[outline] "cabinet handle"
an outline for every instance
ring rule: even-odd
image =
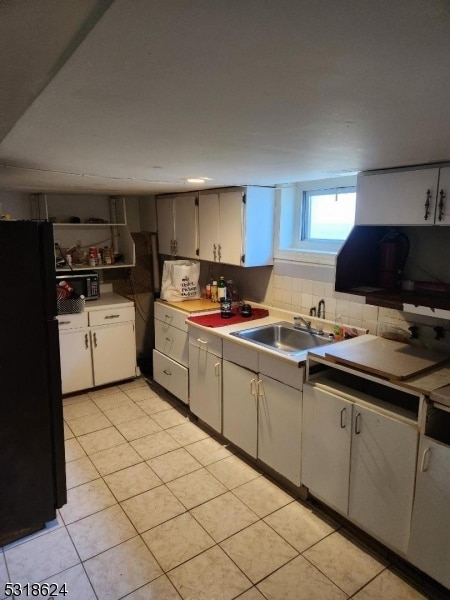
[[[89,348],[88,333],[86,333],[85,336],[85,348],[87,349]]]
[[[254,396],[256,400],[257,394],[256,378],[252,378],[250,382],[250,395]]]
[[[171,316],[167,314],[166,314],[163,316],[167,319],[171,319]]]
[[[345,428],[346,427],[345,420],[346,409],[345,407],[341,410],[340,415],[340,426],[341,428]]]
[[[438,220],[441,221],[442,221],[444,214],[444,207],[445,193],[443,189],[440,190],[440,195],[439,206],[438,204],[439,209]]]
[[[220,263],[221,257],[221,246],[222,245],[218,244],[218,259]]]
[[[173,339],[168,337],[165,338],[166,341],[171,343],[172,341],[173,343]]]
[[[120,316],[120,314],[114,314],[112,315],[108,315],[103,318],[105,319],[112,319],[119,318]]]
[[[258,397],[260,397],[264,396],[263,382],[262,380],[258,380],[256,383],[257,387],[257,393]],[[260,390],[261,387],[261,392]]]
[[[178,245],[177,240],[174,240],[174,254],[177,255],[178,247]]]
[[[201,344],[207,344],[208,342],[208,341],[201,338],[197,338],[197,341]]]
[[[164,368],[163,373],[164,373],[169,376],[171,376],[171,372],[169,370],[165,369]]]
[[[361,413],[357,413],[357,414],[355,418],[355,434],[357,435],[361,433],[360,422],[361,417]]]
[[[170,241],[170,249],[172,256],[174,253],[174,241],[172,238]]]
[[[59,321],[59,324],[62,325],[67,325],[71,323],[71,321]]]
[[[429,466],[429,462],[430,448],[428,448],[424,451],[421,464],[421,472],[423,472],[427,471]]]
[[[93,335],[94,343],[94,347],[97,347],[97,337],[95,331]]]
[[[215,373],[216,377],[220,376],[220,362],[218,362],[214,365],[215,371]]]
[[[431,191],[429,188],[427,191],[425,205],[424,204],[425,210],[424,220],[428,220],[430,210],[431,198]]]
[[[213,258],[215,262],[217,258],[216,244],[213,244]]]

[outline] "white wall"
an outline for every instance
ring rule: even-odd
[[[6,214],[10,214],[12,219],[17,220],[30,219],[31,214],[30,209],[30,198],[29,194],[14,192],[0,191],[0,215]]]

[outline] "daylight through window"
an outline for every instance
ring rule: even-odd
[[[340,241],[345,240],[354,225],[356,198],[356,187],[351,187],[322,190],[304,191],[301,236],[302,241]]]

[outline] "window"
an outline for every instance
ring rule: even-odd
[[[340,188],[307,191],[303,191],[303,204],[301,214],[301,240],[312,241],[345,241],[353,226],[355,217],[356,192],[354,187]]]
[[[353,227],[355,216],[357,175],[348,175],[333,178],[279,185],[277,192],[277,229],[275,247],[275,257],[295,261],[333,265],[337,253]]]

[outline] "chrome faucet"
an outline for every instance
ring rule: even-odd
[[[294,316],[294,328],[299,328],[301,327],[301,323],[303,323],[307,331],[311,331],[311,321],[306,321],[303,317],[298,315],[299,316]]]

